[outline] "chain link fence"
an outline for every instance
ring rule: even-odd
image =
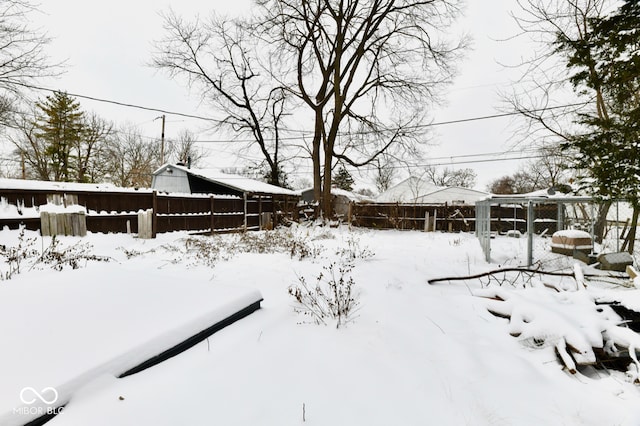
[[[594,233],[600,205],[594,200],[588,197],[567,196],[557,197],[495,196],[476,203],[476,233],[479,239],[487,261],[500,263],[511,257],[515,263],[517,259],[526,266],[538,265],[548,270],[563,269],[572,265],[575,261],[572,256],[562,255],[552,251],[552,236],[556,231],[569,229],[584,231],[590,235],[591,241],[595,241]],[[591,252],[600,250],[613,251],[621,251],[621,241],[628,229],[632,211],[625,203],[615,202],[610,207],[606,222],[605,237],[601,246],[595,245]],[[498,238],[512,238],[520,240],[507,245],[513,253],[492,253],[492,241]]]

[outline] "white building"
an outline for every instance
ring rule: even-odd
[[[385,191],[375,198],[375,202],[386,203],[430,204],[467,205],[474,205],[476,201],[483,199],[490,195],[489,193],[461,187],[444,187],[435,185],[415,177],[410,177]]]

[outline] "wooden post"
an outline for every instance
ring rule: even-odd
[[[50,233],[48,234],[51,236],[58,235],[58,230],[57,215],[54,213],[50,213],[48,216]]]
[[[428,210],[425,210],[424,227],[424,232],[429,232],[430,230],[430,225],[429,220],[430,222],[430,216]]]
[[[41,233],[41,236],[50,236],[51,234],[50,230],[49,213],[47,212],[42,211],[41,213],[40,211],[41,225],[40,229]]]
[[[214,197],[212,194],[210,197],[210,218],[211,234],[214,234],[215,230],[215,222]]]
[[[258,210],[259,210],[258,214],[259,230],[261,230],[263,229],[262,218],[262,196],[258,196]]]
[[[71,215],[67,213],[59,215],[62,217],[64,230],[63,231],[64,235],[67,236],[73,235],[72,223],[71,219]]]
[[[155,215],[152,209],[148,209],[145,211],[138,211],[138,238],[143,239],[153,238],[153,219]]]
[[[437,209],[434,209],[433,220],[433,231],[436,232],[437,230]]]
[[[157,191],[154,190],[152,193],[152,209],[151,234],[151,238],[155,238],[156,237],[157,229],[157,214],[158,208],[157,195]]]
[[[247,220],[247,216],[248,212],[247,207],[247,194],[245,191],[243,194],[244,216],[243,227],[245,232],[246,232],[248,223]]]

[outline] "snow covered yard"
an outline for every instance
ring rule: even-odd
[[[179,233],[161,235],[155,240],[139,240],[127,235],[89,235],[86,239],[62,238],[62,243],[90,242],[92,254],[109,257],[109,262],[88,261],[79,269],[59,272],[44,268],[23,269],[10,280],[0,282],[0,323],[3,339],[0,368],[13,381],[0,383],[2,413],[20,402],[15,386],[42,389],[89,368],[88,361],[109,359],[111,353],[128,345],[135,347],[153,338],[164,340],[178,325],[194,326],[193,321],[219,304],[216,291],[225,291],[226,297],[254,297],[256,289],[264,298],[261,309],[177,356],[140,373],[118,380],[109,369],[71,391],[68,405],[48,425],[291,425],[295,424],[326,425],[640,425],[640,389],[625,372],[584,369],[572,376],[557,360],[554,350],[554,321],[507,321],[488,312],[507,308],[485,295],[501,293],[505,302],[534,314],[549,306],[573,330],[580,315],[585,315],[585,335],[608,321],[605,317],[593,320],[587,307],[593,298],[623,298],[640,309],[638,290],[593,284],[580,296],[565,297],[541,285],[526,289],[509,286],[483,288],[478,280],[428,285],[428,279],[482,272],[498,267],[486,263],[474,235],[296,227],[289,236],[295,243],[273,253],[272,241],[257,232],[244,241],[237,235],[195,238]],[[296,311],[297,303],[287,290],[304,280],[312,286],[328,266],[348,261],[354,266],[344,274],[353,279],[358,304],[354,319],[343,326],[313,324],[312,318]],[[495,239],[494,256],[502,264],[518,265],[525,240]],[[0,231],[0,245],[16,245],[18,231]],[[47,364],[60,352],[68,357],[62,365]],[[549,344],[533,344],[532,336],[546,335]],[[69,327],[84,331],[81,335],[64,334]],[[569,287],[567,279],[554,285]]]

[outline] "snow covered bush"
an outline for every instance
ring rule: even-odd
[[[49,246],[44,249],[42,253],[36,261],[34,265],[40,262],[51,267],[51,269],[59,271],[63,270],[66,265],[76,270],[88,261],[100,261],[107,262],[110,260],[108,257],[96,255],[91,253],[92,247],[90,243],[79,243],[65,247],[61,245],[59,239],[53,236]]]
[[[346,246],[341,247],[337,249],[336,254],[346,261],[348,262],[358,259],[366,260],[374,256],[374,252],[365,246],[361,246],[359,239],[350,235],[345,242]]]
[[[288,288],[288,293],[295,298],[299,305],[295,308],[296,312],[309,316],[317,324],[327,325],[329,320],[336,320],[336,329],[352,320],[359,304],[357,294],[354,290],[355,283],[350,273],[353,267],[349,264],[338,264],[334,262],[327,266],[323,267],[323,271],[317,276],[315,285],[309,285],[304,277],[298,277],[299,283]]]
[[[8,264],[8,270],[1,273],[0,278],[6,280],[11,279],[13,275],[20,273],[22,265],[27,266],[29,270],[37,269],[42,265],[46,265],[54,270],[61,271],[67,266],[73,269],[77,269],[88,261],[109,261],[109,257],[99,256],[91,253],[92,247],[89,243],[79,243],[65,247],[64,248],[57,237],[52,237],[49,245],[43,248],[41,253],[35,247],[38,238],[32,237],[26,237],[24,228],[22,228],[18,237],[18,245],[12,246],[0,245],[0,257],[4,258],[4,263]]]
[[[322,255],[323,247],[311,243],[311,238],[307,235],[295,232],[285,228],[276,228],[278,229],[258,232],[247,232],[235,234],[204,236],[190,236],[179,240],[175,243],[165,244],[159,247],[144,251],[119,247],[128,259],[156,252],[160,250],[167,253],[171,257],[166,261],[171,264],[176,264],[187,261],[189,265],[202,265],[212,268],[220,261],[226,261],[241,253],[257,253],[262,254],[283,253],[300,260],[307,258],[316,259]]]
[[[275,230],[260,232],[249,232],[241,234],[235,245],[236,249],[242,252],[261,253],[287,253],[293,258],[301,259],[308,258],[318,258],[322,253],[322,248],[310,242],[311,238],[307,235],[295,232],[295,229],[285,228],[276,228]]]
[[[18,245],[12,246],[0,245],[0,255],[8,266],[8,270],[1,273],[0,278],[4,280],[11,279],[14,274],[20,273],[20,267],[23,262],[28,259],[38,255],[38,252],[34,248],[36,242],[36,238],[27,238],[25,235],[25,228],[21,228],[18,238]]]

